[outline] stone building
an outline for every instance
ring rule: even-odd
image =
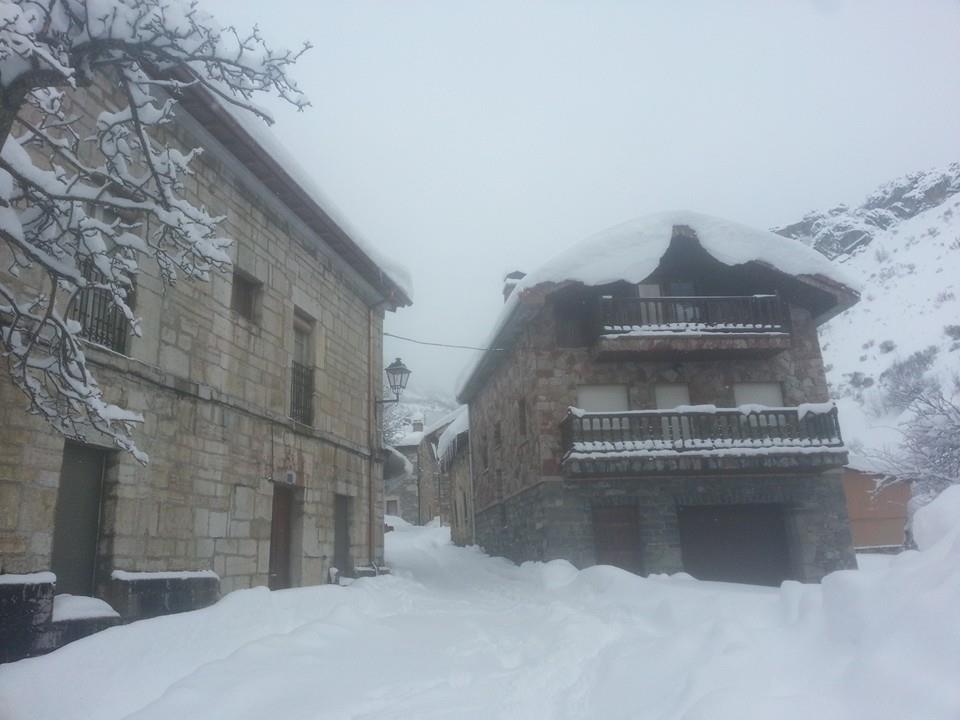
[[[408,522],[415,524],[425,524],[436,518],[441,524],[448,525],[450,516],[450,491],[446,476],[441,472],[440,461],[437,451],[437,440],[456,414],[450,413],[426,426],[422,416],[412,420],[412,430],[401,437],[391,447],[406,460],[406,468],[397,463],[393,465],[392,472],[385,475],[385,501],[387,514],[398,515]]]
[[[659,215],[615,227],[558,256],[533,274],[517,279],[487,346],[459,389],[458,400],[469,405],[470,450],[476,543],[516,561],[564,558],[581,567],[603,562],[646,573],[687,571],[699,578],[775,584],[788,577],[813,582],[832,570],[855,566],[839,470],[846,460],[835,409],[829,401],[816,326],[858,301],[851,284],[828,260],[794,240],[686,211]],[[468,533],[455,525],[454,534],[463,539]]]
[[[84,444],[63,438],[28,412],[25,398],[0,374],[0,572],[20,575],[52,570],[56,575],[55,592],[103,597],[128,616],[140,615],[138,594],[190,592],[190,575],[149,576],[156,571],[213,571],[223,592],[259,585],[277,588],[326,582],[331,566],[344,572],[381,565],[383,552],[382,455],[377,405],[382,386],[382,323],[385,311],[409,304],[408,294],[371,254],[264,130],[246,125],[195,88],[183,96],[170,141],[184,147],[204,147],[184,190],[190,199],[224,218],[223,233],[232,238],[232,272],[214,273],[209,282],[184,281],[163,288],[155,263],[145,262],[137,279],[135,312],[142,317],[143,337],[136,337],[93,296],[80,304],[76,318],[90,342],[84,352],[108,399],[145,416],[136,442],[151,458],[146,466],[90,433]],[[72,109],[88,124],[109,99],[109,85],[101,84],[71,94]],[[0,273],[9,266],[0,248]]]
[[[469,545],[474,543],[474,510],[472,480],[470,471],[469,418],[468,407],[462,406],[455,411],[451,420],[444,428],[438,438],[436,452],[439,459],[442,486],[449,488],[451,538],[457,545]]]

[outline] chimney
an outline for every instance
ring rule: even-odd
[[[507,274],[504,278],[504,283],[502,291],[504,300],[506,302],[519,281],[523,279],[526,274],[518,270],[516,270]]]

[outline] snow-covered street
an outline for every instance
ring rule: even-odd
[[[699,582],[683,576],[643,579],[607,566],[578,571],[564,561],[520,566],[449,544],[447,528],[400,527],[388,536],[388,556],[396,574],[351,584],[270,592],[263,588],[232,593],[214,607],[112,629],[70,645],[50,655],[0,668],[0,715],[5,720],[144,718],[484,718],[791,718],[956,719],[960,714],[960,488],[955,487],[922,514],[918,538],[925,550],[900,555],[886,568],[835,573],[820,587],[786,583],[780,590]]]

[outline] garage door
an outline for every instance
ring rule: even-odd
[[[792,577],[783,511],[782,506],[774,504],[743,504],[715,506],[684,506],[677,508],[684,570],[699,579],[775,586]]]
[[[638,507],[634,506],[593,507],[593,524],[596,564],[612,565],[636,573],[642,573],[642,548],[640,539]]]

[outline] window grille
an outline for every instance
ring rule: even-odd
[[[314,371],[310,349],[311,328],[297,321],[294,328],[294,353],[291,378],[291,419],[306,425],[313,425],[313,418]]]
[[[110,291],[102,288],[84,288],[77,293],[69,309],[68,318],[77,321],[81,326],[80,336],[91,342],[105,347],[119,353],[125,353],[130,328],[127,319],[114,302]],[[103,282],[104,276],[95,266],[91,258],[79,262],[79,268],[83,277],[90,282],[97,283]],[[127,292],[126,302],[132,310],[135,302],[135,288],[131,287]]]

